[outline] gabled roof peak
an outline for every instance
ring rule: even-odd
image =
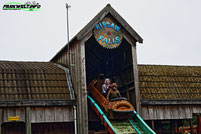
[[[78,40],[83,38],[87,32],[88,31],[89,31],[94,28],[96,24],[100,21],[110,13],[126,30],[127,31],[128,31],[135,40],[140,43],[143,43],[143,40],[135,30],[123,19],[113,7],[109,4],[108,4],[91,20],[77,35]]]
[[[99,22],[105,17],[109,14],[111,14],[114,19],[116,19],[118,23],[122,25],[122,26],[131,36],[132,37],[137,41],[135,42],[143,43],[143,40],[133,28],[124,20],[110,4],[107,4],[91,21],[81,30],[70,40],[70,42],[63,47],[51,60],[52,61],[60,54],[66,50],[68,45],[74,44],[72,43],[78,40],[82,40],[85,36],[86,37],[89,32],[95,27],[98,22]]]
[[[108,2],[107,7],[111,7],[111,3],[110,5]]]

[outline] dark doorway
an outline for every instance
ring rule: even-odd
[[[72,122],[59,122],[61,123],[57,122],[53,122],[51,123],[32,123],[32,134],[74,134],[74,123]]]
[[[3,123],[2,126],[2,133],[5,134],[25,134],[25,123],[23,122],[6,122],[8,123]]]
[[[104,74],[106,78],[107,77],[111,79],[111,82],[114,82],[118,84],[119,88],[118,88],[121,93],[122,96],[127,97],[127,89],[134,85],[133,82],[134,77],[133,76],[133,67],[132,52],[132,48],[130,44],[124,39],[123,38],[122,42],[118,48],[112,49],[107,49],[99,45],[93,36],[91,37],[90,37],[88,41],[85,42],[85,47],[86,67],[86,74],[87,84],[89,84],[92,80],[97,78],[100,74]],[[89,104],[88,103],[89,116],[88,114],[89,120],[89,130],[96,128],[96,129],[100,129],[100,130],[104,128],[101,124],[100,120],[99,120],[97,115],[94,112]],[[129,86],[129,83],[133,83],[131,84]],[[96,127],[93,126],[95,125]]]
[[[132,84],[128,86],[132,86],[134,77],[133,76],[133,67],[132,52],[132,48],[130,44],[124,39],[123,38],[122,42],[118,48],[112,49],[108,49],[103,47],[99,45],[93,36],[92,37],[91,36],[87,42],[86,40],[85,46],[86,66],[86,70],[87,76],[86,74],[87,80],[87,84],[88,84],[94,79],[96,79],[99,74],[103,74],[106,76],[104,77],[109,77],[112,81],[117,83],[119,87],[120,92],[126,97],[126,89],[130,87],[128,87],[124,86],[127,85],[130,81]]]

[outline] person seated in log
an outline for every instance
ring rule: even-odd
[[[108,78],[106,78],[104,84],[102,86],[102,92],[103,96],[105,96],[106,98],[107,94],[110,84],[110,79]]]
[[[98,78],[97,79],[96,87],[99,92],[102,93],[102,87],[105,81],[105,75],[103,74],[99,74]]]
[[[112,83],[112,89],[110,90],[109,91],[107,95],[107,99],[110,100],[121,97],[121,95],[118,89],[117,90],[118,87],[116,83]]]
[[[110,84],[105,96],[106,98],[107,96],[107,95],[110,90],[112,90],[112,85]]]

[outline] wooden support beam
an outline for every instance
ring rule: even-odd
[[[127,98],[130,102],[131,100],[130,99],[129,90],[126,91],[127,97]]]
[[[88,133],[88,115],[87,100],[87,93],[86,78],[86,73],[85,58],[85,47],[83,44],[81,47],[81,71],[82,69],[81,74],[81,83],[82,81],[81,88],[81,96],[82,102],[81,100],[82,104],[81,104],[82,106],[82,128],[83,134],[86,133]]]
[[[64,106],[68,105],[71,106],[76,105],[76,104],[75,100],[28,100],[24,101],[21,100],[17,101],[0,101],[1,108],[2,107],[16,107],[16,106],[21,107],[28,106],[26,107],[35,106]]]
[[[80,71],[81,69],[80,77],[81,81],[80,85],[80,89],[78,90],[82,90],[80,92],[80,98],[79,98],[81,102],[79,108],[80,106],[81,118],[81,122],[78,127],[79,127],[78,132],[80,134],[88,134],[88,114],[87,97],[87,92],[86,75],[85,54],[85,42],[91,37],[92,33],[90,31],[85,38],[81,41],[80,46]]]
[[[154,120],[151,121],[152,130],[155,131],[155,129]]]
[[[0,134],[2,134],[2,129],[3,117],[3,111],[4,110],[0,109]]]
[[[191,134],[195,133],[193,131],[193,126],[192,119],[189,120],[189,121]]]
[[[175,124],[172,120],[170,123],[171,123],[171,133],[174,134],[175,134]]]
[[[201,101],[199,100],[141,100],[141,104],[144,105],[176,105],[180,104],[189,105],[200,105],[201,103]]]
[[[197,134],[201,133],[201,115],[199,113],[197,116]]]
[[[26,116],[25,115],[26,119],[26,134],[31,134],[31,121],[30,116],[31,118],[30,112],[30,110],[31,112],[30,107],[26,107],[26,114],[25,112]]]
[[[139,86],[138,71],[137,59],[136,48],[136,44],[132,44],[132,53],[133,67],[134,79],[135,93],[135,100],[136,110],[141,117],[141,106],[140,93]]]

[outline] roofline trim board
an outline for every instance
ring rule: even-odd
[[[19,107],[32,106],[36,107],[37,106],[72,106],[76,105],[76,104],[75,100],[19,100],[17,101],[0,101],[0,107]]]
[[[144,105],[200,105],[201,104],[201,100],[141,100],[141,104]]]

